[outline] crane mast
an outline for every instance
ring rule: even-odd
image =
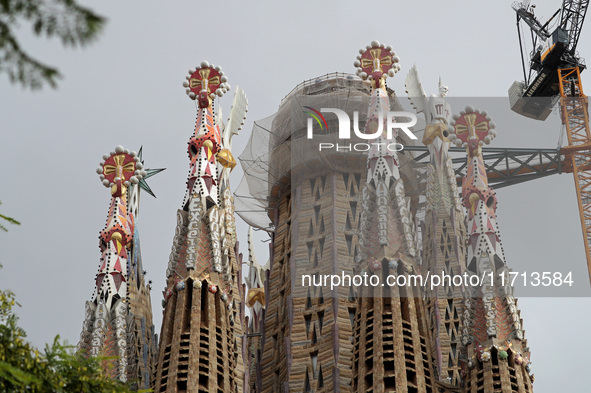
[[[589,125],[588,100],[584,94],[581,82],[579,67],[559,69],[558,71],[560,82],[560,104],[562,121],[565,127],[568,142],[568,146],[562,148],[565,158],[566,172],[572,172],[574,176],[576,192],[588,268],[590,280],[591,280],[591,133]]]
[[[581,72],[586,68],[584,60],[580,58],[576,50],[590,0],[563,0],[562,7],[543,25],[534,15],[535,6],[531,6],[529,0],[511,5],[517,14],[517,24],[524,77],[524,82],[516,81],[509,90],[509,94],[511,109],[520,114],[536,120],[545,120],[559,100],[561,119],[567,134],[568,145],[561,149],[564,159],[563,163],[565,172],[573,172],[590,282],[591,280],[591,132],[589,123],[588,100],[583,91],[581,80]],[[521,20],[530,27],[530,34],[533,51],[528,54],[524,47],[520,24]],[[551,32],[547,30],[550,23],[557,15],[561,15],[557,27]]]

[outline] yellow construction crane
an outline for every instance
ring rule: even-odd
[[[535,5],[530,5],[530,1],[512,4],[517,16],[517,24],[524,77],[524,82],[515,82],[509,90],[511,110],[536,120],[545,120],[559,100],[562,122],[565,128],[569,144],[562,148],[564,172],[573,172],[574,177],[590,281],[591,281],[591,132],[589,122],[588,101],[583,92],[580,74],[587,67],[576,51],[581,30],[590,0],[563,0],[563,4],[545,24],[540,23],[534,14]],[[527,54],[522,37],[522,23],[529,25],[533,51]],[[557,28],[548,28],[557,16]]]

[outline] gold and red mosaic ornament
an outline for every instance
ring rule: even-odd
[[[200,66],[193,70],[189,70],[190,75],[183,84],[189,97],[194,100],[198,99],[200,108],[207,108],[211,103],[211,101],[216,95],[222,97],[230,88],[225,75],[220,66],[216,66],[204,60]],[[205,146],[215,154],[218,162],[223,166],[232,170],[236,166],[236,162],[230,150],[226,148],[221,148],[221,138],[219,126],[214,123],[213,114],[207,110],[199,113],[197,121],[197,127],[206,130],[205,134],[201,134],[202,131],[196,131],[196,135],[190,139],[188,148],[189,158],[193,160],[202,146]]]
[[[132,184],[136,184],[147,174],[143,167],[141,161],[136,152],[125,149],[119,145],[109,154],[104,156],[97,171],[104,186],[111,189],[112,196],[119,197],[125,192],[125,188]]]
[[[497,134],[495,130],[496,125],[491,120],[486,111],[481,111],[471,106],[466,106],[465,111],[461,111],[459,116],[454,114],[452,118],[454,121],[448,129],[449,133],[449,140],[458,147],[470,148],[470,150],[474,150],[485,144],[489,144],[495,138]]]
[[[209,106],[216,95],[220,97],[230,90],[230,86],[227,82],[227,78],[222,70],[220,66],[215,66],[206,61],[202,61],[199,67],[189,70],[189,75],[183,85],[186,89],[187,95],[194,100],[198,100],[199,108],[205,108]]]
[[[380,80],[385,75],[393,77],[401,68],[398,57],[393,50],[391,46],[386,46],[375,40],[364,49],[359,50],[360,55],[358,55],[354,65],[357,69],[357,75],[364,80]]]

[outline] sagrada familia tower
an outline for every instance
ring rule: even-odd
[[[206,62],[190,71],[185,85],[188,96],[199,104],[195,129],[188,142],[189,173],[169,259],[162,302],[164,316],[158,343],[152,324],[150,292],[142,271],[138,231],[139,189],[151,191],[144,180],[160,170],[144,170],[142,157],[119,146],[104,159],[98,172],[104,185],[112,191],[106,227],[100,233],[101,257],[92,300],[88,301],[79,348],[90,356],[113,356],[103,363],[110,376],[133,383],[132,387],[160,392],[273,393],[302,392],[501,393],[534,393],[529,353],[512,288],[504,278],[509,272],[499,237],[496,194],[489,186],[481,149],[497,135],[489,114],[469,106],[454,115],[441,82],[438,95],[426,96],[415,66],[406,76],[406,90],[417,115],[425,117],[422,142],[428,149],[431,161],[422,172],[412,165],[413,156],[383,146],[416,144],[411,134],[391,127],[393,111],[397,119],[405,115],[396,93],[387,87],[387,79],[402,69],[393,49],[375,41],[362,50],[355,63],[358,75],[334,74],[300,84],[282,102],[265,140],[253,135],[250,141],[266,152],[268,175],[256,179],[265,183],[265,219],[272,221],[269,266],[262,267],[255,258],[252,229],[248,236],[248,260],[244,269],[238,246],[229,174],[236,164],[232,152],[232,140],[244,123],[247,106],[245,94],[238,88],[226,123],[214,106],[214,99],[230,89],[222,69]],[[368,149],[318,149],[318,141],[326,147],[335,141],[338,121],[313,108],[338,108],[354,119],[355,140]],[[448,148],[452,143],[467,150],[467,169],[460,192]],[[450,280],[435,286],[417,285],[417,280],[435,275],[491,277],[488,281],[454,283]],[[395,285],[360,285],[342,280],[339,285],[317,283],[324,277],[372,277]],[[314,118],[325,133],[314,135],[312,122],[304,113]],[[306,275],[312,284],[303,285]]]
[[[109,375],[120,380],[130,382],[132,387],[143,389],[149,388],[153,373],[157,344],[152,318],[152,311],[149,284],[145,282],[140,249],[138,224],[140,189],[154,195],[146,182],[147,178],[159,173],[162,169],[144,170],[141,149],[139,155],[118,145],[112,153],[103,156],[101,167],[97,169],[104,186],[111,190],[111,201],[105,228],[100,232],[99,241],[101,256],[92,299],[86,302],[86,313],[79,345],[79,349],[90,355],[105,357],[104,367]]]

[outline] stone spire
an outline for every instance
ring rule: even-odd
[[[244,382],[242,332],[244,310],[240,268],[237,262],[233,198],[228,183],[228,173],[236,164],[230,150],[232,135],[237,133],[243,123],[246,106],[244,94],[239,90],[235,99],[230,120],[225,129],[220,117],[213,114],[213,99],[224,94],[230,87],[221,68],[204,61],[195,69],[191,70],[184,85],[190,98],[199,102],[195,131],[188,141],[189,173],[182,207],[177,213],[177,225],[167,271],[167,282],[163,302],[164,314],[160,342],[160,349],[154,389],[159,392],[234,392],[243,390]]]
[[[422,87],[416,66],[413,65],[406,79],[406,88],[412,105],[418,113],[423,113],[426,124],[422,142],[429,149],[430,161],[427,165],[426,198],[426,213],[422,228],[423,240],[423,261],[422,268],[424,275],[461,275],[466,271],[465,256],[465,227],[463,217],[463,212],[451,158],[448,153],[450,143],[448,129],[451,119],[451,105],[445,100],[446,88],[439,79],[439,95],[427,96]],[[461,373],[460,360],[463,349],[461,341],[463,305],[463,286],[454,286],[450,281],[444,281],[443,285],[426,289],[426,298],[427,318],[432,335],[431,351],[438,380],[457,386],[461,385]]]
[[[390,110],[389,98],[385,86],[386,75],[392,76],[401,68],[391,48],[375,42],[361,51],[356,64],[360,78],[371,80],[372,88],[364,133],[375,135],[367,160],[367,176],[362,196],[363,203],[359,231],[360,252],[357,261],[357,273],[378,276],[382,285],[361,286],[357,291],[358,303],[354,326],[353,369],[352,391],[359,392],[430,392],[433,388],[430,353],[427,348],[428,333],[426,322],[423,317],[424,307],[419,287],[407,285],[386,285],[388,277],[405,279],[412,275],[420,275],[416,233],[410,209],[410,199],[406,197],[403,179],[400,174],[397,151],[385,148],[396,140],[396,131],[391,135],[386,134],[387,117]]]
[[[404,185],[399,173],[397,150],[388,148],[398,135],[395,128],[389,141],[386,137],[386,117],[390,110],[390,102],[385,86],[385,80],[388,75],[392,76],[400,69],[399,60],[390,47],[386,48],[382,45],[374,46],[375,40],[358,58],[358,75],[363,79],[370,79],[372,86],[364,134],[375,135],[368,153],[366,182],[363,192],[363,206],[360,227],[360,253],[357,261],[363,261],[364,267],[374,271],[382,271],[382,259],[395,260],[401,255],[415,257],[417,253],[413,227],[409,209],[409,200],[405,198]]]
[[[141,259],[138,228],[139,200],[139,188],[150,190],[144,180],[162,170],[144,170],[141,155],[117,145],[113,152],[104,156],[98,171],[104,186],[111,189],[111,202],[105,228],[99,233],[101,257],[93,295],[91,301],[86,302],[86,315],[79,345],[79,349],[89,355],[111,357],[105,361],[104,367],[110,375],[123,381],[130,381],[135,388],[149,388],[156,350],[156,339],[153,328],[149,286],[145,282]]]
[[[510,283],[507,267],[499,235],[496,212],[497,206],[497,199],[495,191],[489,187],[481,147],[489,143],[496,135],[495,126],[486,113],[469,106],[458,116],[454,116],[455,121],[450,130],[450,138],[456,145],[467,148],[468,162],[466,175],[462,183],[463,204],[467,211],[467,268],[469,273],[484,278],[479,286],[471,287],[466,294],[462,338],[463,343],[467,348],[467,357],[465,387],[468,392],[482,391],[487,393],[497,391],[520,392],[532,392],[533,376],[529,376],[529,349],[524,338],[520,316]]]
[[[249,355],[245,357],[245,365],[248,376],[249,384],[252,388],[252,391],[259,392],[261,388],[261,383],[260,379],[261,341],[263,330],[266,303],[265,298],[265,282],[267,279],[268,263],[261,267],[256,258],[253,234],[253,229],[249,226],[248,239],[248,249],[249,253],[248,264],[248,274],[246,280],[246,305],[249,309],[250,313],[250,317],[246,317],[247,335],[248,339],[245,344]]]

